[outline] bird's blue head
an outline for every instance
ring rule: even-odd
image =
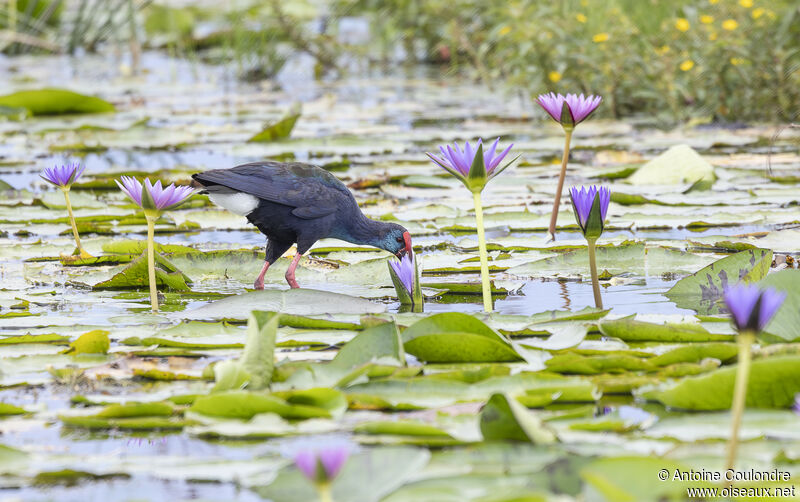
[[[399,258],[407,254],[411,256],[413,254],[410,234],[405,228],[400,225],[393,223],[384,223],[385,231],[379,237],[378,247],[390,252]]]

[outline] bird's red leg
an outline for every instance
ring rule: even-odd
[[[295,271],[297,267],[302,256],[300,253],[296,253],[285,275],[287,281],[291,288],[300,288],[295,278]]]
[[[269,261],[265,261],[265,263],[259,275],[254,284],[254,288],[257,290],[264,290],[264,278],[270,265]]]

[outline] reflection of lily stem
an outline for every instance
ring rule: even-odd
[[[69,196],[69,187],[67,186],[65,187],[61,187],[63,193],[65,197],[66,205],[72,229],[73,234],[79,254],[80,258],[90,258],[93,256],[86,252],[82,246],[79,235],[76,222],[72,208],[71,203]]]
[[[726,469],[733,469],[735,462],[738,444],[739,432],[742,416],[745,407],[747,386],[749,376],[751,357],[751,347],[755,340],[755,334],[750,331],[742,331],[738,336],[738,348],[739,352],[732,407],[732,422],[730,438],[728,446]]]
[[[565,143],[562,158],[561,170],[560,172],[557,189],[555,195],[554,203],[549,228],[549,236],[550,240],[555,240],[555,236],[556,226],[560,203],[566,172],[570,149],[570,145],[572,133],[572,129],[565,129]]]
[[[481,199],[481,195],[479,191],[473,193],[473,195],[479,244],[480,263],[481,267],[482,293],[485,312],[492,312],[492,304],[488,263],[488,256],[485,237]]]
[[[317,483],[316,485],[318,492],[320,502],[333,502],[332,492],[330,483]]]
[[[596,239],[587,239],[588,245],[589,263],[594,297],[596,308],[603,309],[603,305],[601,296],[596,263]]]
[[[157,216],[146,215],[147,227],[147,249],[148,271],[148,279],[152,311],[156,313],[159,309],[156,284],[154,250],[154,224]]]

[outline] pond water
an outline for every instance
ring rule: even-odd
[[[0,122],[0,180],[10,185],[0,206],[0,316],[0,341],[27,334],[76,336],[95,329],[106,329],[111,344],[109,355],[61,355],[66,342],[0,345],[0,401],[27,410],[0,420],[0,454],[0,500],[293,500],[278,488],[300,486],[283,452],[298,436],[354,438],[377,465],[411,466],[408,472],[385,471],[434,498],[477,473],[488,480],[475,494],[504,479],[521,493],[532,486],[508,473],[510,465],[526,474],[566,461],[573,476],[597,455],[664,455],[696,467],[700,456],[717,465],[722,454],[720,414],[710,410],[680,413],[638,393],[642,387],[713,370],[731,359],[704,352],[662,372],[648,361],[685,343],[683,339],[630,341],[600,331],[600,324],[632,316],[655,323],[686,322],[705,332],[703,341],[731,345],[728,322],[699,322],[694,309],[678,305],[664,294],[684,277],[737,250],[755,246],[771,249],[776,256],[799,256],[800,194],[797,181],[780,183],[764,175],[768,155],[773,155],[773,176],[795,176],[800,162],[791,136],[764,148],[773,131],[769,126],[659,130],[642,119],[627,123],[593,119],[576,128],[567,186],[602,182],[616,193],[647,199],[611,205],[599,265],[606,313],[595,311],[583,240],[574,223],[568,199],[563,199],[556,242],[547,242],[546,233],[563,135],[528,99],[479,86],[431,68],[365,72],[330,81],[314,81],[305,62],[290,65],[277,83],[242,84],[228,70],[146,53],[141,75],[124,76],[113,56],[0,59],[0,95],[27,86],[64,86],[108,99],[118,110],[114,114],[35,118],[20,122]],[[402,383],[412,406],[382,387],[379,372],[330,390],[350,400],[329,419],[267,423],[204,416],[169,398],[210,393],[214,383],[212,363],[241,357],[248,311],[280,307],[300,316],[357,324],[366,313],[408,326],[423,316],[405,313],[397,301],[382,254],[330,239],[319,243],[297,271],[303,288],[341,294],[326,307],[283,296],[286,258],[269,270],[265,297],[250,291],[263,259],[264,237],[242,218],[214,207],[202,195],[168,214],[157,225],[156,242],[193,248],[167,255],[192,281],[189,292],[167,292],[161,313],[150,315],[147,291],[98,287],[127,265],[69,266],[58,258],[74,251],[61,196],[38,178],[42,167],[79,160],[87,169],[71,193],[86,249],[94,255],[135,257],[130,242],[144,239],[145,224],[111,181],[128,171],[185,184],[193,173],[267,158],[313,162],[328,167],[353,190],[366,215],[403,223],[413,234],[428,291],[425,313],[471,312],[497,331],[531,343],[536,356],[510,363],[429,364],[409,354],[407,362],[421,374],[388,378],[386,385]],[[576,402],[558,403],[559,389],[545,405],[530,405],[559,432],[560,445],[544,450],[535,445],[498,446],[481,442],[476,416],[489,395],[414,390],[442,371],[472,392],[485,381],[540,371],[551,357],[601,358],[604,351],[610,356],[594,369],[571,367],[560,374],[592,389]],[[477,244],[470,194],[425,157],[440,144],[479,137],[513,143],[519,162],[490,183],[483,197],[494,281],[507,292],[494,298],[495,315],[485,317],[479,294],[451,294],[445,283],[478,283]],[[634,182],[614,174],[686,143],[714,166],[712,190],[694,190],[692,179]],[[357,329],[279,327],[277,358],[289,368],[296,361],[328,361],[369,322]],[[781,450],[796,463],[800,450],[793,414],[786,410],[768,410],[748,416],[750,438],[767,422],[775,435],[744,448],[748,464],[768,468]],[[69,421],[119,402],[172,403],[174,428],[111,421],[86,425]],[[445,428],[450,438],[363,432],[358,424],[412,419]],[[268,122],[278,120],[294,100],[303,101],[303,112],[289,139],[266,143],[246,142]],[[578,328],[583,335],[562,347],[538,350],[531,337],[551,336],[554,344],[568,330]],[[600,501],[595,488],[552,488],[553,493]],[[317,375],[277,390],[337,387]],[[372,487],[360,474],[346,472],[343,483]],[[560,310],[566,321],[547,324],[538,315]],[[691,439],[687,415],[707,425]],[[387,500],[424,500],[402,490]],[[468,500],[457,490],[440,500]],[[464,455],[464,467],[448,455]],[[169,372],[161,379],[148,370]],[[125,243],[127,252],[110,251]]]

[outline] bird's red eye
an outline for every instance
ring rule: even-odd
[[[399,243],[403,243],[404,242],[404,238],[401,236],[402,237],[397,237],[396,241]]]

